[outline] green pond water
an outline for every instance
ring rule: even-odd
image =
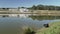
[[[46,19],[42,20],[34,19],[30,17],[29,18],[27,17],[28,18],[17,17],[19,18],[15,17],[3,17],[5,18],[1,17],[0,20],[0,34],[19,34],[23,33],[23,29],[27,27],[30,27],[34,29],[35,30],[39,29],[43,27],[43,24],[52,22],[59,21],[60,21],[59,19],[55,20],[44,20]]]

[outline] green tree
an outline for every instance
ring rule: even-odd
[[[18,12],[20,8],[21,7],[18,7]]]
[[[37,5],[37,9],[40,10],[44,10],[44,5]]]
[[[34,10],[36,10],[37,9],[35,5],[33,5],[32,8]]]

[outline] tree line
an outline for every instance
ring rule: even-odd
[[[60,10],[60,6],[56,6],[48,5],[36,5],[38,6],[34,5],[33,6],[28,8],[28,9],[37,10]]]

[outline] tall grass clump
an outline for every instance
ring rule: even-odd
[[[35,31],[33,29],[29,28],[27,28],[26,30],[25,28],[24,34],[35,34]]]

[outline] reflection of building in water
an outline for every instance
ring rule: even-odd
[[[18,14],[10,14],[9,17],[18,17]]]
[[[20,17],[24,17],[25,18],[29,16],[31,14],[19,14]]]
[[[31,14],[3,14],[0,16],[4,17],[2,16],[9,17],[22,17],[20,18],[24,17],[25,18],[29,16]]]
[[[9,17],[28,17],[29,16],[29,14],[24,14],[24,12],[28,12],[29,10],[27,8],[20,8],[19,10],[18,8],[0,8],[0,10],[4,10],[5,12],[3,12],[1,11],[3,14],[0,15],[5,16],[8,15]],[[19,14],[19,12],[23,13],[23,14]],[[5,11],[5,10],[8,10],[8,11]],[[4,13],[6,13],[5,15]],[[8,14],[7,14],[8,13]],[[18,14],[17,14],[18,13]]]

